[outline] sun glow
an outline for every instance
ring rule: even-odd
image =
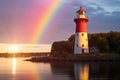
[[[12,61],[12,74],[16,74],[16,58],[13,58]]]
[[[10,46],[10,51],[13,52],[18,52],[19,50],[19,46],[15,45],[11,45],[13,46]]]

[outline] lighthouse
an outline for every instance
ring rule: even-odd
[[[80,54],[85,53],[89,53],[88,42],[87,28],[87,25],[88,19],[86,15],[86,11],[81,7],[80,8],[76,13],[76,16],[74,20],[74,21],[76,25],[75,38],[74,50],[74,54]]]

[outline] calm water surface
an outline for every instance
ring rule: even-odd
[[[0,58],[0,80],[120,80],[120,64],[118,63],[86,63],[34,63],[27,61],[22,61],[26,59],[24,58]]]

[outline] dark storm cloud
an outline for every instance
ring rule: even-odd
[[[113,11],[111,15],[118,17],[120,16],[120,11],[114,11],[114,13]]]

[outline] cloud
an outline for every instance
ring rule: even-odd
[[[116,16],[118,16],[116,17],[120,16],[120,11],[114,11],[114,13],[113,11],[111,15]]]
[[[111,0],[107,1],[109,0],[89,0],[87,1],[83,0],[85,1],[81,0],[82,1],[78,0],[83,3],[83,5],[89,8],[90,7],[95,9],[99,11],[99,10],[103,9],[101,10],[104,10],[104,12],[109,12],[118,11],[119,10],[120,12],[120,7],[119,4],[120,6],[120,1],[118,0],[113,0],[115,1]]]

